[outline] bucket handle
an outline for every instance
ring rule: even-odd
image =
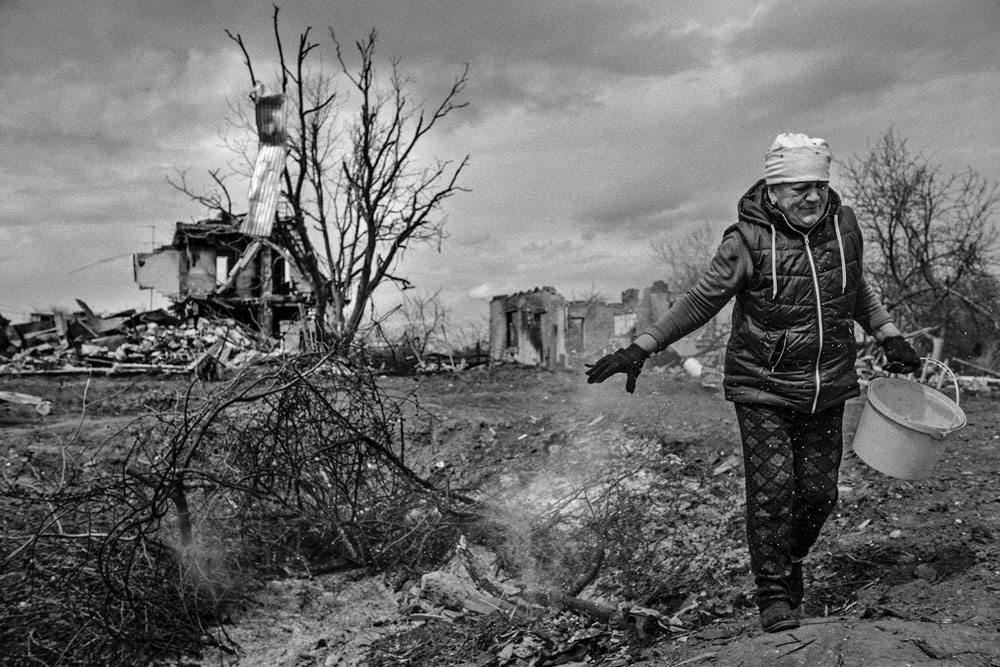
[[[960,391],[956,376],[949,366],[939,360],[928,357],[920,357],[924,361],[928,361],[938,365],[946,371],[950,377],[955,391],[955,404],[960,407]],[[942,438],[955,430],[962,427],[963,419],[956,414],[956,418],[952,425],[942,434]]]

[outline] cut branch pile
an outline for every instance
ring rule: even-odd
[[[248,583],[267,575],[312,574],[339,567],[434,566],[453,546],[474,502],[466,497],[438,489],[409,466],[402,431],[401,402],[389,401],[363,366],[333,356],[302,356],[274,366],[252,366],[199,401],[192,391],[176,411],[141,419],[102,448],[123,454],[119,466],[94,466],[92,451],[41,464],[28,455],[3,471],[0,507],[6,520],[0,539],[0,583],[6,592],[0,603],[0,646],[7,655],[35,657],[41,664],[56,664],[61,658],[94,664],[131,664],[165,652],[190,650],[207,642],[234,650],[220,623]]]

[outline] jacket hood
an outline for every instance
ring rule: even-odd
[[[767,196],[767,186],[764,179],[759,179],[740,199],[738,205],[738,213],[740,221],[746,221],[769,227],[779,228],[791,231],[797,231],[787,221],[783,213],[774,205],[770,202]],[[829,192],[827,211],[817,224],[819,224],[829,216],[839,214],[841,203],[839,195],[831,188]]]

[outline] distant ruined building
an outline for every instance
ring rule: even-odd
[[[552,287],[543,287],[510,295],[494,296],[490,304],[490,355],[492,359],[553,368],[568,365],[571,356],[592,357],[630,344],[636,335],[667,311],[675,299],[665,281],[656,281],[649,288],[625,290],[619,303],[608,303],[597,299],[567,301]],[[714,321],[697,337],[672,345],[682,356],[693,356],[715,334],[716,326]]]
[[[153,289],[171,300],[178,312],[187,315],[231,318],[269,336],[298,337],[315,303],[309,283],[296,270],[287,250],[271,238],[248,236],[241,228],[247,216],[224,216],[217,219],[207,219],[192,223],[177,222],[171,243],[147,253],[138,253],[133,256],[134,279],[140,288]]]
[[[551,287],[541,287],[532,291],[494,297],[490,304],[490,357],[495,360],[512,361],[529,365],[539,365],[550,367],[565,365],[567,356],[566,335],[567,324],[566,320],[567,304],[564,298]]]

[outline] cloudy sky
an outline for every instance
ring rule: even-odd
[[[1000,182],[1000,3],[996,0],[784,0],[757,2],[742,0],[312,0],[281,5],[282,30],[289,47],[308,25],[328,62],[334,58],[328,28],[347,46],[377,28],[379,57],[398,57],[418,100],[435,101],[468,63],[467,108],[456,113],[425,145],[428,157],[471,160],[459,184],[467,189],[446,203],[448,237],[439,249],[410,249],[399,271],[427,293],[440,289],[442,302],[456,319],[484,317],[490,297],[550,284],[571,299],[597,292],[614,301],[625,288],[647,286],[665,273],[652,243],[676,243],[707,223],[720,232],[733,220],[737,197],[761,175],[764,152],[778,132],[799,131],[826,138],[840,163],[863,153],[891,127],[908,140],[908,147],[952,172],[972,168],[991,181]],[[173,0],[166,2],[0,0],[0,313],[17,322],[33,311],[75,306],[80,298],[98,312],[149,307],[151,297],[132,282],[131,254],[169,241],[175,221],[199,219],[206,212],[169,186],[165,179],[183,169],[196,184],[232,159],[221,139],[232,104],[246,98],[249,83],[240,52],[224,31],[240,32],[258,63],[274,57],[270,3],[242,0]],[[399,298],[387,291],[383,304]]]

